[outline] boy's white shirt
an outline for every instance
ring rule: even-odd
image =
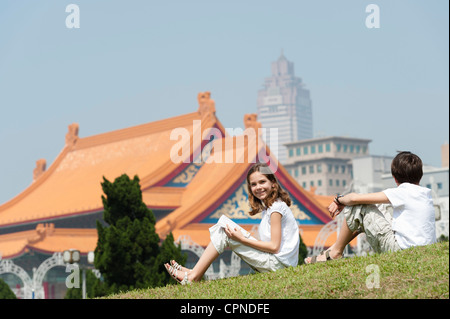
[[[393,208],[393,213],[392,228],[395,233],[396,240],[401,248],[404,249],[414,246],[420,246],[430,244],[436,242],[435,219],[435,213],[430,189],[409,183],[403,183],[395,188],[390,188],[383,191],[388,198]]]

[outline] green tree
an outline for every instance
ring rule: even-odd
[[[300,265],[304,264],[304,260],[307,256],[308,255],[308,251],[306,246],[303,241],[301,235],[299,235],[300,237],[299,254],[299,258],[298,265]]]
[[[95,255],[94,265],[101,272],[110,293],[133,289],[160,286],[168,282],[166,272],[162,264],[170,259],[178,259],[181,263],[181,250],[174,247],[173,236],[168,236],[160,248],[160,239],[155,230],[156,220],[151,210],[147,208],[143,201],[138,176],[131,179],[124,173],[112,183],[105,178],[101,184],[105,196],[102,195],[104,210],[103,219],[109,225],[105,227],[97,220],[98,240]]]
[[[16,295],[14,293],[11,289],[8,284],[6,284],[0,277],[0,299],[17,299]]]

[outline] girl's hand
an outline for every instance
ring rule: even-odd
[[[242,242],[243,238],[245,238],[239,228],[232,229],[227,223],[225,230],[224,228],[224,230],[226,234],[229,238],[237,241]]]

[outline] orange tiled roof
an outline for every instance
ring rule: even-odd
[[[95,250],[97,243],[97,229],[71,229],[55,228],[53,224],[38,224],[35,230],[23,231],[0,236],[0,251],[3,258],[11,258],[19,256],[25,253],[29,250],[33,250],[51,254],[73,248],[79,250],[81,254],[86,254],[91,251]]]
[[[141,187],[144,191],[142,196],[149,207],[172,207],[180,205],[182,190],[153,189],[149,188],[176,173],[184,163],[172,163],[170,155],[171,148],[179,141],[169,139],[171,132],[174,128],[182,128],[188,131],[191,137],[195,134],[202,134],[193,130],[204,130],[215,126],[225,134],[225,130],[222,125],[212,113],[201,115],[200,111],[181,116],[84,138],[77,138],[77,125],[70,125],[65,147],[48,170],[43,172],[35,171],[37,178],[27,189],[11,200],[0,206],[0,227],[4,226],[68,216],[87,212],[102,211],[103,207],[101,199],[102,192],[101,185],[103,176],[111,181],[125,173],[131,176],[138,175],[141,181]],[[191,154],[200,146],[196,139],[191,138],[190,147]],[[201,120],[201,127],[193,127],[194,120]]]

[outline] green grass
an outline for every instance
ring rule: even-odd
[[[105,297],[111,299],[232,299],[238,298],[243,299],[334,299],[338,298],[363,299],[429,299],[449,299],[449,245],[448,241],[426,246],[413,248],[393,253],[375,254],[370,256],[349,258],[323,263],[293,267],[266,274],[254,274],[223,279],[199,282],[186,286],[176,284],[158,288],[136,290],[121,293]],[[373,286],[378,272],[379,288]]]

